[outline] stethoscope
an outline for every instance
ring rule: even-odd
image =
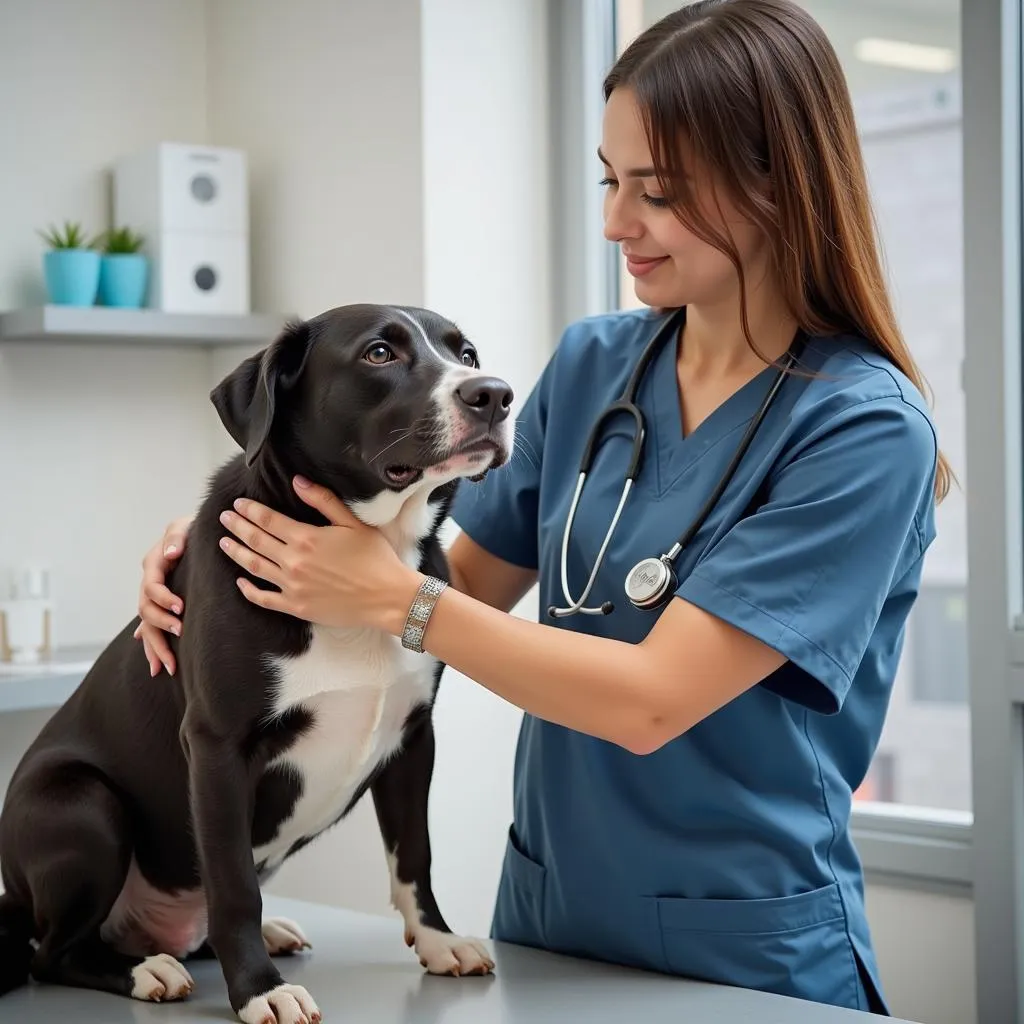
[[[635,402],[640,382],[658,350],[672,337],[686,315],[684,307],[671,315],[649,342],[628,381],[620,398],[603,410],[591,429],[581,461],[577,483],[563,533],[561,549],[561,584],[567,607],[549,606],[548,615],[560,618],[575,614],[608,615],[615,609],[612,601],[606,601],[595,607],[585,607],[625,503],[640,469],[646,438],[645,417]],[[632,452],[619,502],[582,595],[574,601],[569,593],[567,564],[570,534],[585,481],[590,469],[605,421],[619,413],[625,413],[634,419]],[[624,587],[628,599],[637,609],[652,610],[664,603],[678,585],[674,561],[699,530],[722,495],[767,413],[787,374],[797,360],[806,340],[802,332],[798,332],[770,388],[746,430],[730,462],[712,493],[686,531],[666,554],[641,560],[628,572]]]

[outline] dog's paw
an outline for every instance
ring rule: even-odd
[[[415,935],[406,934],[406,943],[414,947],[421,964],[429,973],[458,976],[487,974],[493,971],[495,965],[483,943],[476,939],[439,931],[429,928],[420,928]]]
[[[243,1024],[319,1024],[321,1017],[319,1009],[307,990],[301,986],[289,984],[282,984],[259,996],[252,998],[240,1011],[238,1015]]]
[[[297,923],[287,918],[268,918],[262,922],[262,933],[264,944],[270,956],[289,954],[305,948],[311,948],[311,944]]]
[[[168,954],[159,954],[148,957],[131,970],[133,986],[130,994],[132,998],[147,1001],[161,1002],[181,999],[191,994],[194,988],[194,981],[182,964]]]

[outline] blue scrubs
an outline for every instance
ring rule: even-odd
[[[790,659],[778,672],[648,757],[526,715],[515,758],[514,809],[493,920],[492,937],[570,954],[886,1013],[866,917],[861,868],[848,827],[852,793],[865,776],[879,738],[925,551],[934,537],[935,434],[923,398],[895,367],[856,337],[810,339],[801,364],[820,376],[787,380],[723,498],[678,562],[678,595],[761,639]],[[668,550],[710,494],[776,373],[769,367],[717,408],[689,436],[683,437],[672,342],[656,357],[638,393],[649,429],[646,458],[588,603],[615,602],[612,615],[549,619],[546,607],[561,604],[560,545],[585,439],[600,410],[616,399],[662,316],[645,309],[589,318],[570,326],[518,417],[517,453],[509,465],[462,489],[452,517],[477,543],[507,562],[539,570],[541,622],[635,643],[651,630],[659,613],[635,610],[626,600],[622,582],[636,561]],[[625,418],[611,424],[582,494],[567,561],[571,594],[580,595],[620,495],[630,445]],[[685,685],[687,651],[679,649],[680,685]]]

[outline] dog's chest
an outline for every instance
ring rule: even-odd
[[[298,840],[314,836],[337,820],[364,779],[380,761],[398,750],[406,721],[413,710],[430,699],[433,689],[436,660],[406,650],[397,638],[371,630],[337,630],[313,626],[311,647],[297,658],[278,660],[275,711],[280,714],[299,705],[312,715],[312,726],[267,767],[270,771],[284,769],[298,776],[299,797],[272,839],[254,852],[257,861],[265,861],[271,869]]]

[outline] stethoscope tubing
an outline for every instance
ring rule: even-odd
[[[550,617],[563,618],[574,614],[607,615],[615,609],[611,600],[590,608],[586,605],[629,494],[641,468],[646,442],[646,424],[644,415],[636,403],[640,383],[655,354],[685,318],[684,308],[671,313],[645,348],[620,397],[601,412],[590,430],[580,463],[577,481],[564,527],[560,555],[561,584],[566,606],[561,608],[551,605],[547,610]],[[605,424],[612,417],[621,414],[630,415],[635,422],[630,456],[619,501],[582,594],[576,601],[570,597],[568,580],[568,551],[570,537],[586,479],[590,471]],[[687,529],[666,553],[656,558],[644,559],[631,570],[626,583],[627,597],[635,607],[648,610],[660,606],[669,595],[675,583],[674,561],[691,541],[723,495],[776,397],[805,340],[799,331],[796,342],[787,353],[785,363],[779,370],[757,412],[752,418],[728,465],[708,498]],[[631,584],[637,593],[629,592]]]

